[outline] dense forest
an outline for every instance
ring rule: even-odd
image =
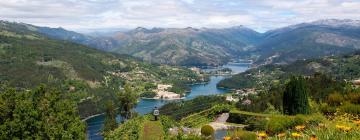
[[[66,98],[72,100],[78,104],[78,109],[81,117],[83,118],[94,114],[101,113],[105,110],[107,100],[113,100],[117,93],[124,86],[126,82],[130,84],[135,88],[136,94],[146,93],[153,90],[155,85],[160,83],[173,85],[173,91],[179,94],[184,94],[188,89],[187,84],[195,83],[201,81],[205,81],[206,77],[201,76],[185,68],[179,67],[146,63],[126,55],[121,55],[103,52],[89,47],[70,42],[51,39],[44,35],[34,31],[31,25],[1,21],[0,28],[0,83],[13,87],[19,90],[25,90],[34,88],[43,83],[67,93]],[[155,84],[149,87],[148,84]]]

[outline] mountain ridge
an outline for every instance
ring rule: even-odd
[[[161,28],[157,27],[151,28],[138,27],[132,30],[115,32],[110,35],[96,37],[65,30],[61,28],[33,27],[40,32],[56,39],[66,40],[90,46],[98,49],[121,54],[127,54],[152,63],[160,63],[172,65],[178,65],[193,66],[206,65],[215,66],[222,65],[230,61],[237,60],[238,58],[255,60],[256,65],[271,63],[286,64],[301,59],[307,59],[317,57],[344,54],[359,49],[360,43],[360,20],[338,19],[326,19],[292,25],[276,29],[261,33],[241,25],[227,28],[195,28],[191,27],[179,28]]]

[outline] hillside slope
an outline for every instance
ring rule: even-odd
[[[166,83],[170,84],[181,83],[191,83],[202,79],[190,70],[177,67],[172,67],[164,65],[151,65],[135,59],[129,56],[107,53],[84,46],[68,42],[50,39],[46,36],[35,31],[27,25],[1,21],[0,26],[0,83],[21,89],[29,89],[43,83],[62,89],[72,94],[66,95],[79,103],[80,112],[83,117],[101,111],[101,107],[104,100],[113,99],[115,94],[125,82],[141,87],[151,83]],[[138,92],[144,91],[139,88]]]
[[[272,84],[275,84],[283,80],[288,78],[292,75],[301,75],[310,76],[319,73],[329,75],[339,80],[347,79],[347,81],[356,80],[360,78],[360,52],[356,52],[346,55],[329,57],[325,57],[317,59],[299,60],[290,64],[284,65],[269,64],[267,65],[261,66],[233,76],[231,78],[225,79],[218,83],[217,87],[222,87],[234,89],[245,88],[250,88],[257,87],[259,88],[266,87]]]
[[[293,62],[297,60],[313,58],[319,58],[325,56],[337,55],[346,54],[354,51],[360,49],[360,21],[352,20],[336,20],[321,20],[309,23],[304,23],[290,26],[270,31],[263,34],[263,38],[260,44],[257,45],[257,49],[256,53],[260,56],[256,64],[271,63],[281,63],[279,64],[289,63]]]
[[[123,54],[128,54],[133,56],[153,63],[157,63],[175,65],[220,65],[226,63],[231,59],[235,59],[240,55],[248,50],[253,49],[255,43],[259,41],[261,34],[243,26],[221,29],[214,29],[204,28],[198,29],[189,27],[187,28],[158,28],[148,29],[140,27],[126,32],[117,32],[112,35],[102,36],[90,36],[59,28],[37,27],[39,26],[27,25],[30,26],[36,31],[55,39],[71,41],[102,50]]]
[[[215,66],[224,64],[230,60],[236,58],[240,54],[253,47],[253,45],[259,38],[260,34],[250,29],[241,26],[225,29],[209,29],[205,28],[199,29],[189,27],[181,29],[177,28],[160,28],[146,29],[141,27],[126,33],[121,33],[116,35],[115,38],[121,41],[122,45],[112,50],[114,52],[128,54],[151,62],[175,65],[211,65]]]

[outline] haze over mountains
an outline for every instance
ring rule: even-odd
[[[116,32],[112,34],[96,36],[86,35],[70,31],[60,28],[52,28],[32,26],[39,32],[56,39],[67,40],[90,46],[98,49],[123,54],[128,54],[141,59],[154,63],[160,63],[174,65],[196,66],[203,65],[208,65],[217,66],[239,58],[255,60],[256,64],[263,64],[272,63],[285,64],[300,59],[315,58],[325,56],[343,54],[351,52],[360,48],[360,21],[356,20],[345,20],[329,19],[327,20],[320,20],[308,23],[302,23],[290,26],[268,31],[264,33],[260,33],[248,28],[241,26],[220,29],[202,28],[198,29],[189,27],[187,28],[156,28],[148,29],[140,27],[126,32]]]

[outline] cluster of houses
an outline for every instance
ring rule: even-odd
[[[163,99],[170,100],[177,99],[181,99],[181,95],[179,94],[177,94],[173,92],[168,91],[168,89],[172,88],[172,85],[158,84],[157,87],[158,88],[153,91],[157,94],[154,98],[155,99]]]
[[[245,105],[250,105],[252,103],[251,100],[247,99],[246,97],[250,95],[254,95],[258,93],[257,92],[255,88],[245,88],[243,89],[239,89],[235,90],[235,95],[236,95],[240,98],[236,99],[231,96],[226,97],[226,100],[231,101],[237,101],[241,100],[242,104]]]

